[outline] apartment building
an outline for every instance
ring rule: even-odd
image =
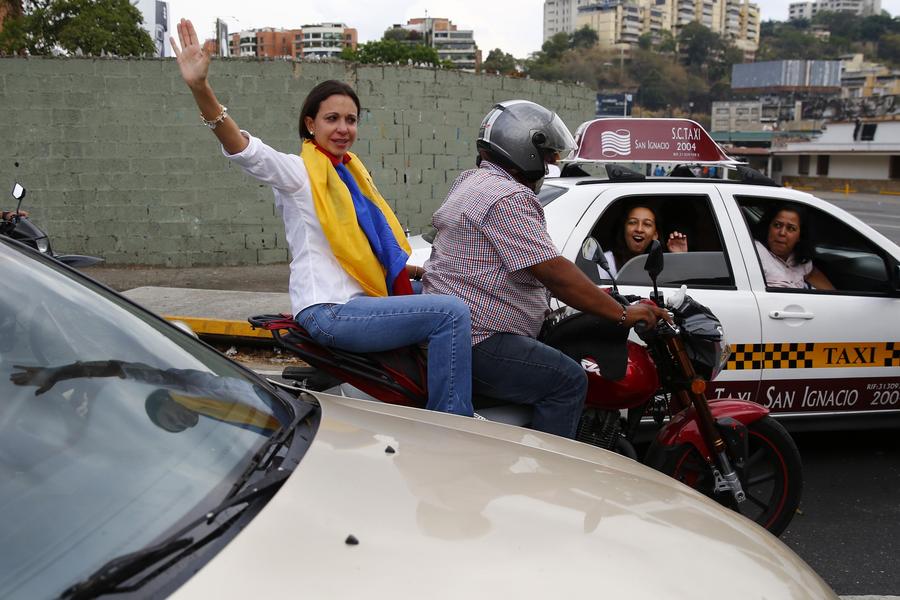
[[[295,46],[295,54],[304,58],[335,58],[340,54],[344,47],[349,47],[354,50],[358,47],[358,34],[356,28],[349,28],[343,23],[324,23],[311,25],[302,25],[302,37]]]
[[[570,33],[574,32],[576,28],[576,22],[579,8],[594,3],[594,0],[545,0],[543,10],[543,40],[545,41],[557,33],[561,32]]]
[[[482,58],[481,52],[478,48],[474,38],[474,30],[461,30],[447,18],[441,18],[423,17],[410,19],[405,25],[394,25],[395,30],[399,28],[418,33],[418,42],[434,48],[437,52],[440,60],[450,62],[459,69],[470,71],[476,71],[480,69]]]
[[[900,70],[894,69],[882,64],[865,61],[863,54],[852,54],[840,57],[841,63],[841,73],[840,77],[842,98],[865,98],[895,96],[900,95]]]
[[[650,34],[656,41],[666,29],[677,35],[680,29],[691,22],[698,22],[726,38],[743,51],[746,59],[752,60],[758,47],[760,31],[760,15],[758,6],[746,0],[592,0],[576,7],[576,16],[573,24],[566,31],[570,33],[584,26],[588,26],[598,34],[598,46],[606,48],[626,48],[636,43],[643,34]],[[545,38],[552,25],[547,16],[551,3],[556,13],[552,26],[557,28],[564,20],[561,13],[563,0],[545,0]]]
[[[276,58],[281,57],[298,58],[295,49],[295,42],[298,36],[302,34],[301,29],[293,29],[289,30],[272,28],[263,28],[254,30],[245,30],[231,35],[229,51],[231,57],[257,57]]]
[[[242,31],[231,35],[229,48],[231,57],[242,57],[293,58],[323,58],[336,57],[346,45],[353,49],[357,48],[357,30],[342,23],[325,23],[323,24],[304,25],[301,29],[286,29],[266,28]]]
[[[809,20],[820,12],[847,12],[862,16],[877,15],[881,13],[881,0],[811,0],[813,1],[793,2],[789,4],[789,20],[805,19]]]

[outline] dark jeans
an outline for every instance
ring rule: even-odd
[[[497,333],[473,347],[472,365],[473,381],[472,393],[513,403],[534,405],[532,424],[534,429],[570,438],[574,437],[587,392],[587,378],[581,366],[563,353],[532,338],[508,333]]]

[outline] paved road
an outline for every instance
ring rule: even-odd
[[[900,246],[900,196],[856,193],[847,195],[833,192],[810,192],[835,204],[859,218],[890,239]]]
[[[895,428],[891,430],[831,433],[794,433],[804,464],[805,485],[800,514],[796,515],[782,539],[803,558],[840,594],[900,594],[900,436]]]

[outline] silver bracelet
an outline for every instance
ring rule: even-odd
[[[227,116],[227,107],[220,104],[221,112],[216,118],[212,120],[206,120],[202,113],[200,114],[202,122],[206,125],[209,129],[214,130],[220,123],[224,121]]]
[[[621,316],[617,323],[617,325],[621,326],[625,324],[624,323],[627,317],[627,307],[623,307],[622,315]]]

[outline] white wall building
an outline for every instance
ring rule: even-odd
[[[357,44],[357,31],[353,28],[349,28],[343,23],[322,23],[318,24],[307,24],[302,26],[302,44],[299,48],[298,54],[304,58],[336,58],[345,46],[355,49]]]
[[[780,171],[774,174],[787,181],[796,178],[805,182],[817,179],[876,181],[900,181],[900,121],[858,121],[846,123],[830,123],[820,136],[810,141],[790,143],[780,148],[773,148],[772,153],[780,163]]]
[[[793,2],[789,5],[789,20],[805,19],[809,20],[819,12],[847,12],[862,16],[877,15],[881,13],[881,0],[811,0],[813,1]]]

